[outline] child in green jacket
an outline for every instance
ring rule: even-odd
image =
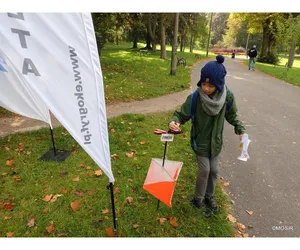
[[[245,130],[243,124],[238,120],[237,109],[233,94],[225,85],[225,77],[227,73],[223,64],[224,58],[221,54],[216,57],[217,60],[208,62],[201,70],[201,78],[197,85],[199,94],[196,104],[196,108],[194,120],[191,133],[191,145],[197,157],[198,171],[196,182],[195,194],[191,201],[192,205],[198,208],[203,208],[207,207],[214,212],[219,212],[219,207],[214,199],[215,187],[217,182],[218,170],[218,158],[221,151],[223,141],[223,127],[225,118],[235,128],[235,134],[240,135],[240,140]],[[168,128],[173,131],[180,130],[179,126],[191,119],[191,106],[192,95],[190,95],[182,106],[180,111],[175,111],[170,123]]]

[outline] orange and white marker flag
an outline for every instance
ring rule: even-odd
[[[172,199],[176,183],[183,164],[182,162],[166,160],[165,159],[164,166],[162,166],[163,160],[161,159],[153,158],[151,161],[147,176],[144,183],[143,188],[169,207],[172,207],[171,201]]]

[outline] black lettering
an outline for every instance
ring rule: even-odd
[[[77,100],[84,100],[83,95],[83,93],[76,93],[73,95],[77,96]]]
[[[16,13],[18,14],[11,13],[7,13],[9,17],[14,18],[16,18],[21,20],[25,20],[24,17],[23,13]]]
[[[27,58],[24,59],[24,60],[22,72],[24,75],[28,75],[28,73],[32,73],[36,75],[36,76],[40,76],[40,74],[31,59]],[[30,65],[30,69],[29,67]]]
[[[30,32],[28,31],[17,29],[12,28],[12,30],[11,28],[12,33],[18,34],[20,43],[22,48],[27,48],[27,46],[25,36],[30,36]]]
[[[76,85],[76,89],[78,92],[82,92],[83,88],[81,85]]]

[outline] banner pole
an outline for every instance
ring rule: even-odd
[[[162,167],[164,167],[165,160],[166,156],[167,145],[167,141],[165,142],[164,151],[163,160]],[[161,200],[158,200],[157,209],[158,210],[159,209],[160,201]]]
[[[51,136],[53,147],[55,157],[56,155],[56,151],[54,139],[53,132],[52,128],[50,127]]]
[[[110,182],[108,186],[107,185],[107,189],[110,189],[111,197],[112,210],[113,218],[113,230],[115,234],[117,230],[116,225],[116,218],[115,207],[114,198],[113,187],[113,183]]]

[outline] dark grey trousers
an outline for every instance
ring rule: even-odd
[[[199,156],[197,155],[198,170],[196,184],[195,194],[195,198],[200,200],[202,201],[204,197],[210,198],[214,196],[215,192],[215,187],[217,183],[218,171],[218,157],[220,156],[211,157],[213,158]]]

